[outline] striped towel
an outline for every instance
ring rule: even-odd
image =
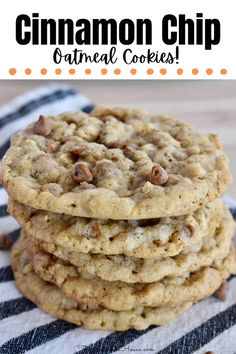
[[[218,354],[231,354],[236,353],[236,278],[231,277],[227,301],[222,302],[212,297],[199,302],[186,313],[171,323],[161,327],[152,326],[144,331],[129,330],[125,332],[87,331],[72,324],[53,318],[37,309],[34,304],[22,297],[14,285],[13,275],[11,269],[9,252],[0,250],[0,354],[12,354],[27,353],[42,354],[46,353],[55,354],[72,354],[76,353],[85,354],[136,353],[150,354],[154,353],[169,354],[177,354],[204,353],[210,350]],[[63,111],[74,111],[81,108],[88,113],[92,108],[90,101],[85,97],[65,86],[52,85],[34,90],[18,98],[0,109],[0,159],[8,147],[10,136],[40,115],[58,114]],[[0,233],[10,233],[15,240],[19,236],[19,225],[7,213],[7,193],[0,187]],[[225,201],[231,209],[232,213],[236,216],[236,202],[229,197],[225,197]]]

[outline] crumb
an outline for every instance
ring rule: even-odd
[[[10,234],[3,234],[1,235],[0,236],[0,250],[9,250],[11,247],[13,243],[13,242],[12,238]]]
[[[218,299],[222,301],[225,301],[227,296],[227,291],[229,287],[230,286],[226,283],[222,283],[221,285],[214,294],[214,296]]]

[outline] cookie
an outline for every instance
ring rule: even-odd
[[[66,296],[73,298],[84,303],[93,303],[98,304],[115,311],[131,310],[136,307],[151,306],[149,307],[169,306],[167,307],[176,306],[185,302],[195,302],[214,293],[220,286],[224,279],[228,278],[232,274],[236,274],[236,265],[235,250],[232,245],[229,255],[223,260],[218,260],[210,267],[204,267],[193,273],[186,272],[179,277],[166,277],[158,282],[133,284],[115,281],[111,283],[89,275],[81,275],[74,266],[56,257],[41,251],[33,244],[30,238],[26,235],[21,238],[22,247],[26,250],[31,260],[34,270],[41,278],[58,286]]]
[[[225,213],[225,208],[221,200],[211,201],[207,206],[202,208],[191,214],[180,217],[169,217],[157,219],[152,219],[129,221],[116,221],[75,217],[33,209],[10,199],[8,209],[9,211],[29,234],[42,241],[55,244],[55,247],[62,247],[69,252],[84,253],[100,253],[108,255],[122,254],[128,256],[144,258],[153,258],[175,256],[181,252],[184,253],[196,252],[201,249],[205,237],[214,235],[216,229],[220,224],[222,217]]]
[[[142,219],[189,214],[222,194],[231,182],[232,178],[228,168],[228,160],[222,150],[218,137],[213,134],[204,135],[196,132],[188,124],[166,117],[151,116],[141,111],[124,109],[111,109],[106,108],[97,110],[88,115],[82,112],[72,113],[65,113],[59,116],[40,117],[38,121],[30,125],[12,139],[11,146],[3,160],[3,183],[10,195],[20,202],[35,208],[76,216],[107,219]]]
[[[173,320],[191,307],[192,303],[185,303],[179,306],[170,308],[166,307],[139,307],[130,311],[112,311],[96,304],[84,304],[65,296],[61,290],[54,285],[44,281],[38,276],[34,272],[24,248],[20,247],[22,243],[18,242],[14,245],[12,253],[13,268],[16,284],[21,293],[36,304],[39,308],[55,317],[80,325],[87,329],[110,330],[123,331],[132,328],[139,330],[145,329],[151,325],[161,325]]]
[[[225,210],[224,214],[214,237],[205,237],[202,247],[200,251],[186,254],[181,253],[174,257],[170,257],[154,259],[143,259],[119,255],[108,255],[90,253],[86,254],[75,252],[70,252],[65,248],[31,237],[32,241],[36,244],[39,249],[52,254],[74,265],[80,274],[86,273],[100,278],[107,281],[120,281],[128,283],[149,283],[159,281],[165,277],[178,277],[187,272],[195,272],[203,267],[210,266],[216,262],[220,262],[227,256],[229,252],[234,229],[234,223],[231,215],[229,211]]]

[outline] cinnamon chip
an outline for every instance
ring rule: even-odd
[[[115,141],[110,141],[105,143],[105,145],[109,148],[117,148],[118,146],[118,141],[113,140]]]
[[[158,164],[157,164],[153,166],[150,174],[148,179],[152,184],[157,185],[162,185],[166,183],[168,179],[168,175],[164,168],[162,167]]]
[[[220,300],[223,301],[225,301],[227,296],[227,291],[229,287],[230,286],[226,283],[222,283],[220,287],[218,289],[214,294],[214,298],[215,297]]]
[[[12,238],[10,234],[3,234],[1,235],[0,236],[0,250],[9,250],[11,247],[13,243],[13,242]]]
[[[162,244],[161,240],[153,240],[152,243],[159,247],[163,245]]]
[[[194,233],[195,229],[191,224],[188,224],[187,227],[191,234],[192,235]]]
[[[33,130],[35,134],[41,135],[46,137],[47,136],[50,134],[52,129],[49,121],[45,116],[41,115],[40,115],[38,120],[34,125]]]
[[[98,223],[96,223],[92,225],[93,237],[97,238],[98,237],[101,235],[100,229]]]
[[[130,146],[126,146],[124,150],[124,156],[132,160],[133,159],[135,158],[135,149]]]
[[[83,163],[77,163],[74,167],[72,174],[73,177],[76,182],[90,182],[93,180],[93,176],[87,165]]]
[[[71,148],[70,152],[74,155],[78,156],[82,154],[81,153],[85,152],[86,150],[86,148],[85,147],[77,146],[73,146],[75,147]]]
[[[50,139],[48,139],[46,144],[47,150],[49,153],[56,152],[58,149],[60,145],[59,143],[54,140]]]
[[[81,303],[78,302],[77,309],[81,311],[83,311],[87,310],[88,306],[87,304]]]

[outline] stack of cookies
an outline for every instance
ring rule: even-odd
[[[47,117],[43,116],[12,138],[11,146],[3,159],[3,183],[9,194],[9,210],[22,227],[21,235],[12,252],[13,268],[17,286],[24,295],[46,312],[89,329],[125,330],[129,328],[144,329],[152,324],[159,325],[169,322],[188,309],[197,301],[213,294],[231,274],[236,274],[235,250],[232,242],[234,223],[230,213],[219,198],[231,182],[227,158],[223,152],[218,137],[213,134],[205,135],[197,133],[188,124],[166,117],[151,116],[141,111],[134,110],[105,108],[96,110],[90,115],[79,112]]]

